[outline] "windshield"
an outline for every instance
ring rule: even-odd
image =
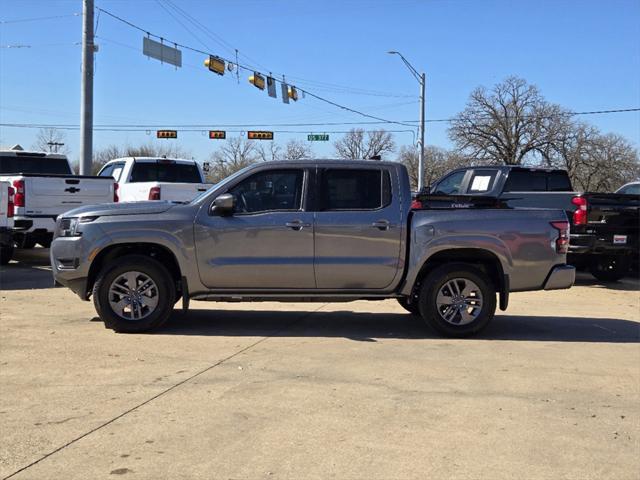
[[[60,174],[64,175],[73,174],[66,158],[53,158],[44,156],[30,155],[22,155],[18,156],[0,156],[0,174],[30,173],[31,174]]]
[[[143,182],[149,182],[153,181],[175,183],[201,183],[202,179],[199,170],[195,164],[189,164],[177,163],[169,160],[165,162],[161,160],[157,162],[136,162],[133,167],[130,179],[130,183]]]

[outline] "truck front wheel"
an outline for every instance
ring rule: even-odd
[[[93,297],[94,305],[99,316],[104,322],[106,327],[120,333],[136,333],[148,331],[160,327],[169,319],[175,303],[176,291],[174,283],[171,276],[163,265],[150,257],[139,255],[128,255],[118,259],[101,270],[93,288]]]
[[[464,264],[451,264],[441,266],[429,273],[422,283],[419,298],[420,313],[424,320],[440,334],[451,337],[463,337],[475,334],[484,329],[493,318],[496,307],[496,290],[488,276],[482,271],[472,266]]]

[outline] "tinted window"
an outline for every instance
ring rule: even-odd
[[[630,184],[618,190],[617,193],[626,194],[632,194],[636,195],[640,194],[640,184]]]
[[[467,171],[460,171],[452,174],[446,177],[437,184],[434,189],[433,193],[437,195],[450,195],[459,194],[462,182]]]
[[[550,173],[547,178],[547,187],[548,191],[572,191],[571,183],[567,174],[563,172],[556,172],[554,173]]]
[[[252,213],[279,210],[297,210],[301,209],[303,179],[303,170],[276,170],[257,173],[244,180],[228,191],[236,196],[236,213]]]
[[[112,165],[108,165],[102,168],[98,174],[98,176],[103,177],[113,176],[112,175],[112,173],[114,168],[114,164],[110,164]]]
[[[130,182],[148,182],[153,181],[175,183],[201,183],[201,179],[200,174],[195,164],[188,164],[176,163],[169,161],[160,161],[158,162],[135,162],[133,166],[131,175]]]
[[[468,190],[469,193],[479,193],[486,192],[492,189],[494,180],[497,175],[497,171],[485,170],[477,170],[473,172],[469,185]]]
[[[510,172],[506,183],[504,189],[505,192],[522,191],[547,191],[547,183],[546,179],[547,175],[543,172],[521,171],[515,170]]]
[[[323,175],[321,190],[322,194],[322,210],[371,210],[381,208],[391,203],[391,188],[389,172],[376,169],[367,170],[362,169],[326,169]]]
[[[61,174],[66,175],[73,174],[70,169],[68,162],[65,158],[52,158],[44,156],[30,156],[26,155],[20,156],[4,156],[0,155],[0,174],[26,173],[49,174]]]

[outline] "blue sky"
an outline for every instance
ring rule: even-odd
[[[259,65],[264,72],[284,73],[291,82],[327,99],[390,120],[418,120],[418,85],[398,57],[385,54],[389,50],[400,50],[418,70],[427,72],[427,119],[448,118],[463,109],[471,90],[480,85],[490,86],[510,75],[520,76],[537,85],[547,99],[574,111],[640,107],[640,0],[585,1],[431,0],[343,0],[339,1],[173,0],[175,4],[207,26],[214,34],[205,34],[161,0],[96,0],[96,5],[168,39],[229,58],[236,47],[243,56],[240,63]],[[95,87],[95,124],[206,124],[245,124],[359,122],[368,120],[308,97],[288,106],[251,86],[244,71],[238,84],[235,75],[216,76],[203,67],[204,55],[183,51],[184,68],[177,69],[141,55],[142,33],[101,14],[98,21]],[[0,24],[0,123],[79,124],[81,16],[71,16],[81,11],[81,0],[0,0],[0,20],[7,21],[69,14],[61,18]],[[95,148],[113,144],[136,144],[152,142],[176,142],[202,161],[220,144],[199,132],[180,132],[178,140],[158,140],[144,132],[95,132]],[[616,132],[640,146],[640,113],[583,116],[605,132]],[[315,127],[260,127],[266,130],[298,130],[298,134],[275,133],[279,144],[292,138],[305,139],[307,134],[346,130],[357,125]],[[0,144],[32,144],[37,130],[0,128]],[[445,123],[427,123],[426,143],[450,148]],[[72,161],[78,157],[79,132],[66,132]],[[330,143],[313,142],[315,153],[326,156],[334,151]],[[410,132],[396,133],[397,144],[410,144],[414,139]],[[388,95],[362,95],[362,90]],[[406,130],[401,126],[385,126],[391,130]],[[27,44],[31,48],[5,48]],[[327,84],[356,89],[347,91]],[[330,132],[331,141],[341,136]]]

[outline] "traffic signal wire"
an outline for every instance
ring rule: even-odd
[[[306,95],[345,111],[387,124],[392,124],[411,127],[416,127],[406,122],[391,120],[369,114],[347,106],[340,104],[297,86],[290,85]],[[154,37],[184,49],[207,56],[213,55],[209,52],[173,41],[159,35],[154,34],[135,24],[107,10],[98,7],[94,7],[99,11],[145,34],[150,37]],[[236,63],[234,61],[218,55],[218,57],[228,63],[234,64],[238,68],[248,72],[254,72],[267,77],[271,77],[271,75],[259,71],[247,65]],[[277,78],[272,79],[277,83],[289,85],[286,81],[281,80]]]

